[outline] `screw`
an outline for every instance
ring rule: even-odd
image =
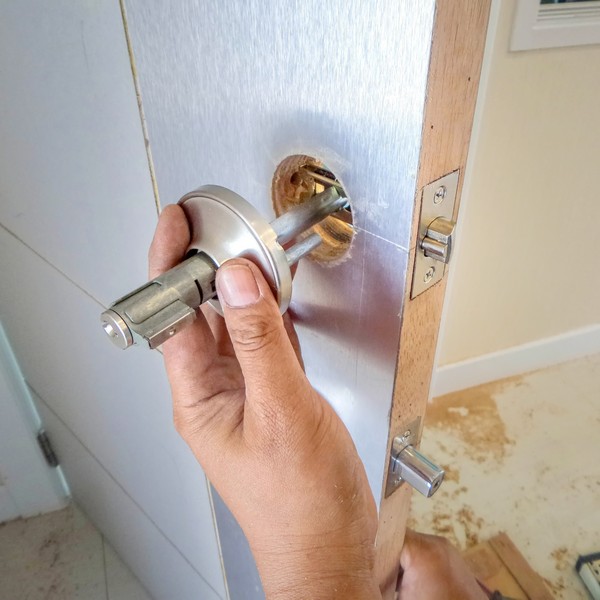
[[[425,272],[423,279],[424,283],[428,283],[433,279],[435,272],[435,268],[436,267],[432,266]]]
[[[440,186],[435,192],[433,200],[434,204],[440,204],[444,199],[446,195],[447,191],[446,187],[444,186]]]
[[[410,430],[406,430],[403,435],[404,438],[408,438],[411,434],[411,431]]]

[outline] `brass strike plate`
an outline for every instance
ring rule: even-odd
[[[446,268],[446,264],[425,256],[421,244],[426,234],[429,225],[437,218],[442,217],[451,221],[456,200],[459,177],[459,169],[429,184],[423,188],[416,256],[411,289],[411,300],[437,283],[443,278]]]

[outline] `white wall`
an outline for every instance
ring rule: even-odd
[[[554,347],[543,360],[548,361],[600,347],[600,278],[597,264],[598,226],[600,219],[600,45],[512,53],[508,51],[515,0],[496,2],[497,30],[487,57],[487,86],[478,110],[480,119],[469,159],[457,251],[452,264],[438,355],[440,365],[445,366],[525,346],[529,359],[549,342]],[[511,368],[526,370],[532,363],[521,356]]]
[[[146,281],[146,252],[156,224],[157,213],[119,0],[0,2],[0,229],[0,315],[26,381],[59,456],[74,497],[154,597],[180,600],[224,598],[225,588],[206,479],[189,449],[174,430],[169,390],[160,355],[138,347],[124,353],[109,343],[100,326],[99,316],[106,304]],[[0,444],[0,462],[11,451]]]

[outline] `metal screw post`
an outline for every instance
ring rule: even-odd
[[[446,195],[447,191],[446,187],[444,186],[440,186],[435,192],[433,200],[434,204],[440,204],[444,199]]]
[[[427,283],[433,279],[435,272],[435,267],[431,266],[426,272],[423,279],[424,282]]]

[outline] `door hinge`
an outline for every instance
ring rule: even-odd
[[[57,456],[53,448],[50,440],[45,429],[40,429],[36,437],[39,446],[44,456],[47,463],[50,467],[56,467],[60,464]]]
[[[451,255],[455,223],[452,219],[456,200],[459,176],[459,171],[457,170],[429,184],[423,188],[417,245],[411,292],[411,300],[425,291],[442,279]]]

